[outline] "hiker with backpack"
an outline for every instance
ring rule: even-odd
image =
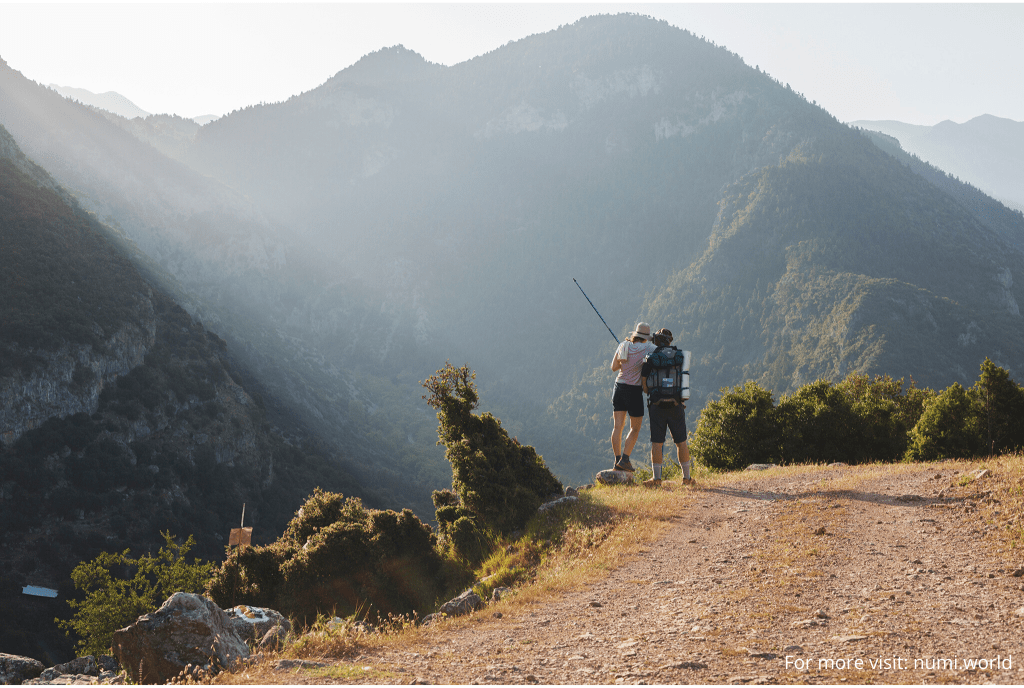
[[[646,355],[640,371],[643,391],[648,394],[648,407],[651,436],[651,456],[653,477],[642,484],[648,487],[660,487],[662,478],[663,446],[666,436],[666,430],[671,431],[677,450],[677,460],[683,472],[683,484],[690,484],[694,482],[690,475],[691,463],[688,447],[685,414],[685,400],[689,398],[689,351],[682,351],[671,345],[673,338],[671,331],[663,328],[653,335],[655,349]]]
[[[651,342],[651,329],[647,323],[639,322],[631,333],[616,349],[611,365],[611,370],[618,372],[614,385],[612,398],[613,408],[613,430],[611,441],[615,459],[614,470],[634,472],[629,456],[637,441],[644,414],[643,391],[640,380],[641,367],[646,356],[656,348]],[[627,414],[629,416],[630,428],[622,447],[622,435]]]

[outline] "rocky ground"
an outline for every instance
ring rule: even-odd
[[[278,660],[277,670],[259,672],[260,682],[309,683],[552,684],[929,683],[1024,683],[1024,653],[1021,646],[1024,559],[985,533],[1002,514],[984,487],[991,476],[975,479],[963,463],[881,469],[834,467],[744,474],[741,479],[689,488],[666,484],[666,489],[691,490],[663,537],[589,587],[540,604],[509,604],[500,618],[492,608],[421,631],[419,644],[366,648],[350,660]]]

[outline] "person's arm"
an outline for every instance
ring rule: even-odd
[[[628,358],[628,343],[623,341],[616,350],[611,363],[611,370],[614,372],[618,372],[621,368]],[[627,357],[619,358],[620,355],[624,355]],[[626,345],[624,350],[624,345]]]

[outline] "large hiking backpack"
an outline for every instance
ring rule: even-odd
[[[643,391],[649,394],[649,404],[665,407],[674,406],[689,398],[689,372],[690,352],[680,350],[673,346],[660,347],[646,356],[641,370]]]

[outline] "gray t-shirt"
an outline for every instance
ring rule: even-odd
[[[650,352],[654,351],[657,347],[651,342],[634,343],[627,340],[620,343],[615,353],[615,358],[624,361],[615,380],[615,383],[640,386],[640,372],[644,358]]]

